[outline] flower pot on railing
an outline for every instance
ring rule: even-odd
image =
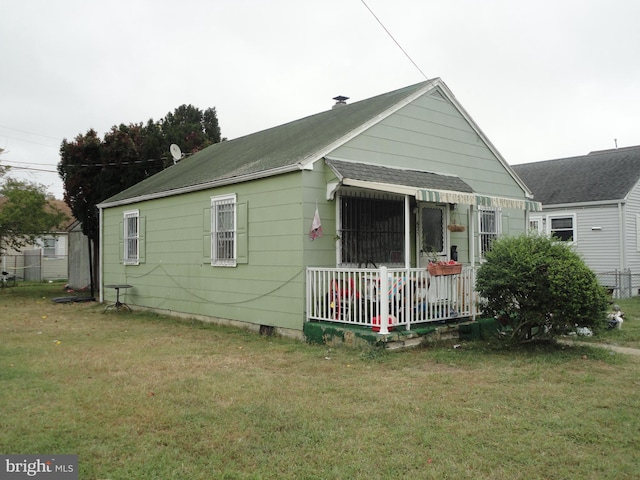
[[[451,275],[460,274],[462,270],[462,264],[454,261],[446,262],[428,263],[427,269],[430,274],[434,276]]]

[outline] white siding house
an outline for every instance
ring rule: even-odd
[[[624,289],[623,295],[637,295],[640,282],[635,280],[636,275],[640,275],[640,146],[592,152],[587,155],[512,166],[514,170],[534,194],[535,199],[543,204],[543,210],[530,217],[530,229],[554,235],[564,241],[570,242],[592,270],[600,277],[602,282],[618,289]]]

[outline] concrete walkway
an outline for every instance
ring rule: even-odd
[[[640,356],[640,349],[619,346],[607,344],[587,342],[565,339],[557,339],[558,343],[569,345],[583,346],[592,347],[603,348],[617,353],[633,355]]]

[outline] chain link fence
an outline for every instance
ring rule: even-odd
[[[9,281],[15,283],[15,281],[37,282],[67,279],[68,275],[68,261],[66,255],[51,257],[43,256],[41,250],[36,249],[23,252],[19,254],[5,255],[0,256],[1,263],[3,285],[8,285]]]
[[[599,282],[602,285],[609,290],[613,298],[628,298],[640,295],[640,274],[633,274],[629,268],[624,270],[617,270],[606,272],[596,274]]]

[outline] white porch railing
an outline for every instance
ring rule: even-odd
[[[469,266],[465,266],[460,274],[433,276],[425,269],[401,269],[381,267],[377,269],[322,268],[307,267],[307,320],[332,322],[370,327],[382,334],[388,333],[388,327],[410,330],[412,325],[441,321],[457,318],[474,318],[479,312],[477,308],[477,294],[474,289],[475,270]],[[379,320],[387,317],[387,323]]]

